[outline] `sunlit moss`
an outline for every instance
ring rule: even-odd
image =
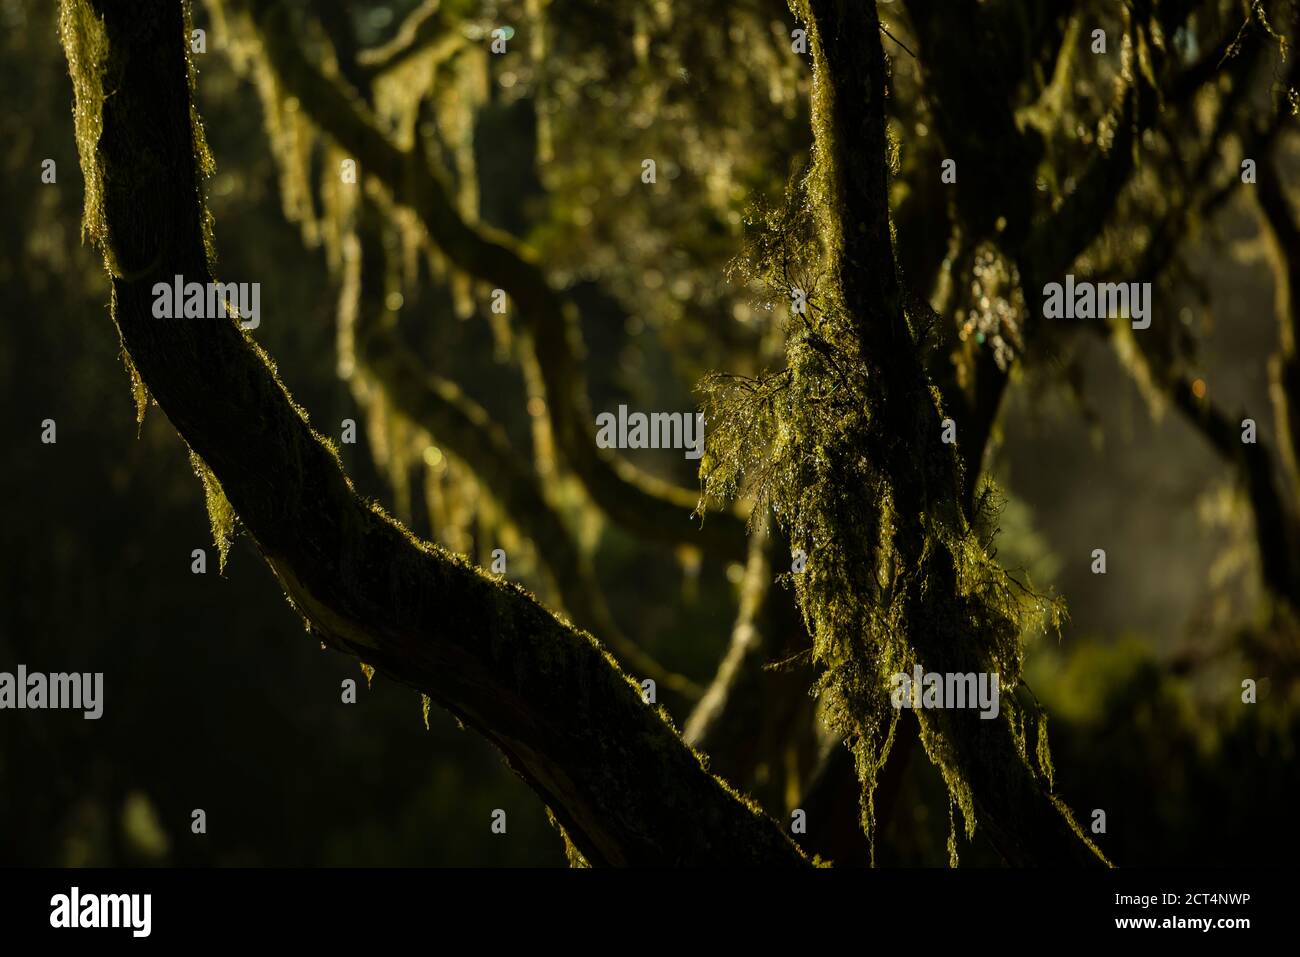
[[[83,240],[98,244],[105,234],[103,204],[103,187],[96,152],[102,128],[103,79],[108,51],[108,42],[103,23],[95,14],[86,0],[63,0],[60,13],[60,36],[67,58],[75,96],[74,125],[81,167],[84,172],[85,192],[82,226]],[[110,261],[110,273],[118,276],[118,271]]]
[[[785,315],[786,366],[755,377],[714,375],[702,386],[712,430],[702,470],[706,493],[749,498],[757,514],[770,505],[794,547],[808,554],[806,570],[790,574],[821,671],[814,687],[826,722],[853,750],[862,791],[862,822],[869,840],[875,831],[874,789],[893,742],[898,716],[889,695],[891,676],[948,662],[974,662],[1001,677],[1003,710],[1014,739],[1014,752],[989,759],[1019,762],[1007,775],[1041,775],[1050,790],[1052,774],[1044,723],[1031,721],[1038,730],[1031,748],[1024,729],[1031,712],[1015,695],[1021,672],[1021,637],[1027,630],[1057,627],[1064,607],[1016,581],[998,564],[978,530],[991,527],[994,493],[988,484],[969,520],[957,503],[961,464],[934,449],[943,407],[934,388],[919,396],[883,395],[877,357],[864,356],[833,265],[844,256],[844,187],[836,163],[830,89],[818,74],[811,90],[815,146],[811,167],[791,189],[783,208],[753,215],[750,246],[742,273],[768,283],[774,307]],[[952,801],[951,861],[957,863],[955,809],[960,809],[968,839],[976,827],[976,802],[965,763],[942,715],[918,710],[921,742],[942,776]],[[905,399],[917,402],[914,417],[897,407]]]
[[[237,516],[226,497],[218,479],[198,455],[191,451],[190,456],[191,466],[203,484],[207,511],[214,543],[218,551],[219,569],[223,572],[230,546]]]

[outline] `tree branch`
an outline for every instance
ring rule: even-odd
[[[305,113],[344,149],[356,157],[363,172],[376,178],[396,201],[414,210],[437,246],[459,269],[509,293],[515,314],[532,336],[547,391],[547,408],[557,445],[598,506],[613,520],[651,540],[694,544],[715,555],[737,559],[744,555],[744,520],[734,511],[715,513],[697,527],[688,520],[699,504],[699,495],[647,474],[595,444],[595,419],[590,412],[582,363],[584,351],[574,307],[549,285],[541,268],[505,234],[485,226],[474,227],[464,221],[420,150],[402,151],[380,132],[363,103],[308,62],[295,41],[287,7],[276,0],[225,0],[232,7],[250,13],[266,55],[282,86],[296,97]]]
[[[391,40],[379,46],[361,51],[357,54],[357,63],[362,73],[369,77],[376,77],[427,51],[432,51],[436,60],[443,60],[464,43],[464,38],[454,32],[440,0],[427,0],[411,12]]]
[[[1270,362],[1270,388],[1283,458],[1294,492],[1300,497],[1300,353],[1296,344],[1300,341],[1300,229],[1283,186],[1285,180],[1276,157],[1267,152],[1261,159],[1256,195],[1265,229],[1275,281],[1275,310],[1279,325],[1278,350]]]
[[[790,552],[771,518],[758,522],[750,537],[750,553],[741,589],[740,606],[729,646],[710,685],[685,724],[683,734],[687,742],[710,755],[710,767],[755,794],[770,807],[784,802],[786,795],[799,787],[790,764],[815,748],[813,701],[806,693],[810,678],[809,640],[791,593],[773,584],[777,564]],[[803,656],[805,667],[780,671],[767,668],[772,661],[789,653]],[[768,772],[761,782],[757,770],[765,763]]]
[[[575,847],[592,864],[802,863],[804,858],[778,827],[706,771],[661,715],[643,704],[636,688],[592,638],[561,623],[522,589],[497,582],[433,545],[418,541],[396,522],[357,496],[327,441],[311,429],[260,349],[230,318],[163,320],[152,317],[153,285],[180,275],[198,283],[210,280],[207,224],[195,157],[205,156],[187,74],[188,6],[165,0],[62,0],[62,34],[76,95],[77,136],[87,188],[86,235],[102,249],[112,280],[112,312],[127,355],[165,414],[212,473],[313,634],[427,695],[487,737],[552,809]]]
[[[469,466],[479,480],[493,492],[511,518],[536,545],[539,558],[550,575],[564,607],[580,627],[589,628],[602,636],[624,663],[665,688],[697,700],[704,690],[685,676],[670,672],[623,634],[605,602],[589,562],[579,550],[565,523],[544,495],[533,472],[522,464],[501,426],[453,382],[426,373],[390,323],[386,322],[387,306],[382,292],[383,252],[365,221],[376,213],[367,203],[360,216],[359,233],[345,248],[339,322],[360,363],[369,370],[391,402],[413,421],[419,423]]]
[[[890,529],[876,541],[853,497],[864,493],[830,488],[808,507],[818,530],[839,540],[818,545],[824,551],[834,548],[835,569],[816,568],[819,576],[848,576],[823,600],[852,589],[861,603],[872,601],[865,584],[876,578],[881,593],[879,617],[865,619],[870,635],[854,634],[863,622],[831,610],[805,607],[805,616],[819,624],[815,647],[848,663],[830,660],[838,694],[851,703],[859,779],[870,787],[897,723],[877,717],[889,682],[876,663],[910,657],[932,671],[961,674],[1007,671],[1008,693],[1017,678],[1019,653],[1008,648],[1008,634],[1018,641],[1017,623],[990,593],[961,584],[963,576],[992,574],[989,559],[969,566],[970,531],[961,501],[960,467],[951,447],[938,441],[940,414],[899,296],[889,222],[887,157],[883,110],[885,66],[875,5],[854,0],[792,0],[797,14],[804,8],[814,62],[813,125],[815,139],[818,213],[823,217],[828,259],[847,316],[826,318],[852,329],[863,368],[867,413],[855,422],[845,413],[833,436],[818,435],[816,454],[840,464],[861,460],[880,500],[870,503],[874,520]],[[966,710],[916,710],[925,749],[944,774],[951,793],[969,799],[998,852],[1011,864],[1105,864],[1104,858],[1027,761],[1023,733],[1012,726],[1012,714],[1023,714],[1007,693],[999,716],[987,721]],[[796,388],[817,375],[814,364],[795,365]]]

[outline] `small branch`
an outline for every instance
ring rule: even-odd
[[[750,553],[742,585],[740,606],[730,644],[710,686],[683,727],[685,741],[710,755],[710,766],[739,786],[753,790],[770,806],[783,802],[792,785],[786,759],[787,752],[806,753],[815,746],[813,700],[806,694],[811,670],[772,670],[766,665],[788,647],[808,652],[809,640],[792,593],[774,584],[778,563],[785,560],[784,540],[770,517],[758,519],[750,538]],[[761,763],[770,769],[765,781],[758,781],[756,772]]]
[[[390,70],[425,52],[433,52],[435,61],[441,61],[465,43],[464,38],[456,32],[441,4],[441,0],[427,0],[410,13],[392,39],[380,46],[360,51],[357,55],[357,63],[364,74],[372,78]]]

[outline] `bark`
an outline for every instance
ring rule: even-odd
[[[1029,28],[1023,8],[971,0],[953,0],[940,4],[921,2],[907,5],[920,43],[920,62],[926,89],[933,94],[932,113],[948,157],[955,159],[959,173],[955,186],[957,212],[969,235],[977,240],[999,231],[1007,243],[1019,244],[1028,229],[1035,194],[1034,183],[1042,146],[1032,125],[1020,130],[1013,111],[1023,64],[1023,48],[1030,40],[1020,32]],[[1038,42],[1059,41],[1059,35],[1049,30]]]
[[[211,278],[205,235],[206,215],[196,163],[197,121],[187,75],[187,6],[172,0],[63,0],[64,40],[77,97],[78,136],[87,188],[87,232],[103,251],[112,279],[113,315],[127,355],[170,422],[219,480],[227,498],[314,635],[428,696],[487,737],[552,809],[575,846],[591,864],[801,864],[805,859],[778,827],[711,775],[593,638],[564,624],[519,588],[497,582],[433,545],[418,541],[383,512],[358,498],[328,443],[310,428],[259,347],[228,318],[167,320],[152,317],[152,286],[178,275],[203,283]]]

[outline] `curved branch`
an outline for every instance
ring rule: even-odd
[[[1108,117],[1099,128],[1114,128],[1115,134],[1109,150],[1093,156],[1080,174],[1077,188],[1054,210],[1032,227],[1024,243],[1012,251],[1019,265],[1022,288],[1028,296],[1036,295],[1047,278],[1063,275],[1102,232],[1135,168],[1134,147],[1148,130],[1157,129],[1164,109],[1171,106],[1185,107],[1205,84],[1219,81],[1221,71],[1229,74],[1234,82],[1228,98],[1240,99],[1240,90],[1262,57],[1262,44],[1252,42],[1247,53],[1236,58],[1228,71],[1221,70],[1226,52],[1240,47],[1230,37],[1168,81],[1169,93],[1163,104],[1139,72],[1120,89]],[[974,394],[962,450],[967,466],[964,495],[968,503],[973,500],[981,469],[1006,390],[1010,368],[1002,370],[986,350],[979,355],[974,377]],[[1193,5],[1185,3],[1160,7],[1156,18],[1167,37],[1193,13]],[[1024,319],[1024,340],[1041,335],[1042,324],[1031,310]]]
[[[1251,445],[1241,441],[1241,424],[1245,415],[1231,416],[1208,400],[1198,395],[1189,377],[1159,365],[1131,332],[1118,324],[1107,324],[1122,365],[1137,377],[1156,386],[1220,457],[1235,467],[1244,486],[1254,519],[1261,577],[1264,585],[1275,599],[1295,608],[1300,591],[1300,529],[1282,497],[1275,478],[1273,460],[1268,443],[1257,441]]]
[[[1270,446],[1260,438],[1253,445],[1241,442],[1239,414],[1235,419],[1206,398],[1198,396],[1189,377],[1172,366],[1145,337],[1134,336],[1123,322],[1090,327],[1098,334],[1108,335],[1122,367],[1141,385],[1148,384],[1159,390],[1220,457],[1237,469],[1252,510],[1262,582],[1274,599],[1295,609],[1300,591],[1300,527],[1276,479]],[[1280,110],[1265,122],[1257,123],[1244,134],[1244,155],[1262,157],[1257,197],[1263,212],[1265,234],[1274,242],[1277,308],[1281,324],[1280,347],[1273,363],[1273,401],[1279,424],[1284,465],[1289,464],[1288,405],[1300,392],[1286,393],[1284,374],[1295,367],[1294,330],[1287,325],[1288,300],[1285,250],[1300,234],[1288,235],[1281,217],[1288,215],[1277,174],[1267,159],[1286,115]],[[1213,174],[1219,162],[1218,145],[1211,145],[1193,166],[1182,172],[1182,185],[1191,198],[1171,211],[1158,223],[1129,276],[1108,278],[1155,283],[1175,261],[1181,240],[1193,215],[1208,216],[1234,194],[1242,182],[1235,168],[1217,183]],[[1210,143],[1216,144],[1244,120],[1237,106],[1247,90],[1239,83],[1221,108]]]
[[[697,526],[688,520],[700,504],[698,495],[645,473],[595,444],[595,419],[590,412],[582,363],[584,352],[575,310],[548,282],[540,266],[507,235],[485,226],[473,227],[463,219],[420,150],[401,151],[376,126],[362,102],[328,78],[306,59],[294,38],[286,7],[277,0],[226,0],[233,7],[251,12],[258,37],[282,86],[299,100],[301,107],[323,131],[357,159],[363,171],[376,178],[399,202],[415,211],[434,242],[459,269],[509,293],[515,314],[532,335],[547,392],[547,407],[557,445],[598,506],[615,521],[651,540],[697,545],[715,555],[739,559],[745,554],[744,519],[734,511],[719,512]]]
[[[127,355],[159,405],[193,451],[205,462],[314,635],[425,694],[484,735],[551,808],[576,848],[592,864],[804,863],[805,859],[780,828],[707,772],[661,714],[643,704],[637,689],[591,636],[567,626],[520,588],[498,582],[433,545],[419,541],[386,514],[358,498],[328,442],[311,429],[258,346],[228,318],[163,320],[152,317],[153,285],[179,275],[200,283],[210,279],[207,220],[195,159],[203,153],[187,72],[187,6],[167,0],[62,0],[62,34],[75,89],[78,143],[87,187],[86,232],[103,252],[112,280],[112,312]]]
[[[653,678],[659,685],[697,700],[704,690],[685,676],[668,671],[622,632],[606,604],[590,564],[578,548],[566,525],[542,492],[534,473],[522,464],[501,426],[454,382],[428,374],[384,317],[387,309],[379,282],[382,252],[366,230],[365,218],[374,212],[367,207],[362,213],[361,234],[345,247],[340,312],[349,314],[349,321],[341,321],[358,361],[374,376],[390,402],[413,421],[419,423],[469,466],[477,478],[498,498],[508,515],[533,542],[564,606],[578,625],[598,632],[622,660],[641,676]]]
[[[373,78],[399,66],[415,56],[431,51],[436,62],[443,60],[464,43],[464,38],[453,31],[440,0],[426,0],[408,16],[392,39],[379,46],[359,51],[357,55],[358,68],[363,75]]]

